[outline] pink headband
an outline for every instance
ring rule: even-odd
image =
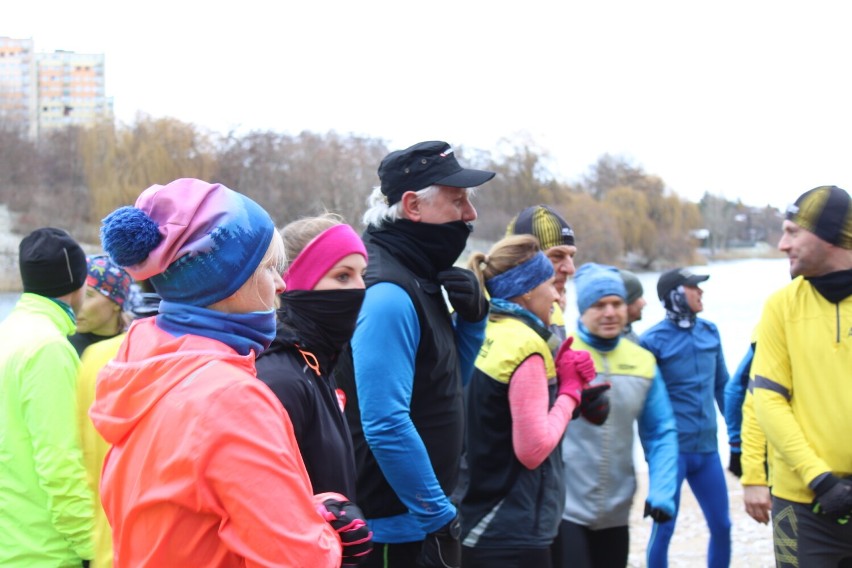
[[[340,224],[332,227],[319,234],[312,240],[308,244],[289,266],[283,276],[287,291],[302,290],[312,290],[319,280],[338,262],[343,258],[351,254],[360,254],[367,260],[367,253],[364,245],[357,233],[348,224]]]

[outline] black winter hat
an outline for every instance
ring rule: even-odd
[[[85,285],[87,274],[87,262],[85,253],[76,241],[64,230],[48,227],[35,230],[23,239],[19,246],[19,265],[24,291],[52,298],[60,297],[75,291]]]
[[[392,205],[398,202],[406,191],[417,191],[433,185],[439,185],[460,188],[476,187],[492,179],[496,174],[490,171],[462,168],[456,159],[452,148],[448,143],[440,141],[429,141],[419,143],[405,149],[392,152],[383,159],[378,169],[382,193],[387,197],[388,205]]]

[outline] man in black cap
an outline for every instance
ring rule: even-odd
[[[640,345],[653,353],[670,398],[677,423],[679,451],[676,504],[679,500],[681,484],[686,480],[700,504],[709,529],[708,566],[728,566],[731,558],[731,528],[726,481],[718,450],[716,407],[724,414],[724,389],[729,377],[723,354],[719,332],[714,324],[697,316],[703,309],[703,290],[698,286],[710,276],[694,274],[684,267],[664,272],[658,280],[657,292],[666,309],[666,318],[642,334],[640,338]],[[648,564],[652,566],[666,566],[669,545],[677,520],[677,509],[674,518],[665,522],[656,522],[648,549]]]
[[[88,487],[81,452],[75,410],[75,387],[79,358],[66,337],[75,332],[75,313],[83,304],[87,271],[86,256],[78,244],[63,230],[51,228],[37,229],[20,242],[19,263],[24,292],[12,311],[0,324],[0,437],[3,447],[0,459],[0,565],[43,566],[78,566],[93,558],[93,498]]]
[[[476,216],[469,190],[490,180],[495,173],[461,167],[447,142],[430,141],[388,154],[377,169],[382,184],[374,190],[364,220],[368,226],[363,236],[370,257],[365,278],[367,290],[349,352],[338,365],[335,376],[345,398],[345,411],[353,437],[358,471],[357,494],[373,534],[374,547],[366,566],[459,566],[460,557],[458,512],[449,497],[458,481],[464,425],[462,386],[469,376],[484,335],[488,303],[473,272],[452,266],[464,249]],[[442,287],[455,313],[451,317],[442,292]]]
[[[758,422],[773,451],[769,454],[776,565],[817,567],[852,566],[852,446],[847,437],[852,430],[852,201],[846,191],[835,186],[821,186],[805,192],[788,209],[778,249],[789,257],[792,282],[771,295],[765,305],[757,332],[759,343],[752,364],[754,410]]]
[[[529,234],[537,238],[541,247],[554,266],[554,285],[560,295],[560,300],[554,304],[550,329],[561,341],[567,336],[564,319],[565,297],[565,288],[568,278],[575,274],[574,257],[577,251],[574,231],[562,215],[549,205],[537,205],[526,208],[510,221],[507,227],[506,235]]]

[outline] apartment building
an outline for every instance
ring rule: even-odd
[[[33,39],[0,38],[0,119],[26,130],[29,136],[34,139],[47,132],[68,126],[85,126],[94,124],[100,120],[113,118],[112,101],[105,96],[105,58],[103,54],[84,54],[61,50],[50,53],[34,53]]]
[[[38,128],[37,119],[37,88],[35,55],[32,39],[16,39],[5,37],[0,37],[0,125],[22,128],[33,140],[37,135]]]

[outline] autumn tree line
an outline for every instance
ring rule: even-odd
[[[140,117],[130,126],[107,122],[88,128],[66,128],[31,142],[21,133],[0,124],[0,202],[13,213],[13,230],[20,235],[45,224],[65,228],[82,242],[97,243],[100,219],[119,206],[132,205],[141,191],[154,183],[166,183],[179,177],[195,177],[224,184],[247,195],[265,207],[280,226],[303,216],[334,210],[358,229],[371,188],[379,183],[375,169],[390,149],[382,139],[306,132],[294,135],[268,131],[221,135],[171,118]],[[529,144],[506,141],[500,155],[461,146],[454,147],[461,162],[469,166],[499,172],[474,200],[479,214],[475,234],[477,244],[501,238],[510,219],[526,206],[542,203],[553,205],[573,225],[579,246],[578,263],[589,260],[642,270],[698,262],[698,246],[714,252],[739,244],[777,240],[781,214],[772,207],[755,208],[706,193],[699,203],[689,202],[666,187],[664,180],[618,157],[602,155],[578,183],[559,182],[548,167],[549,154]]]

